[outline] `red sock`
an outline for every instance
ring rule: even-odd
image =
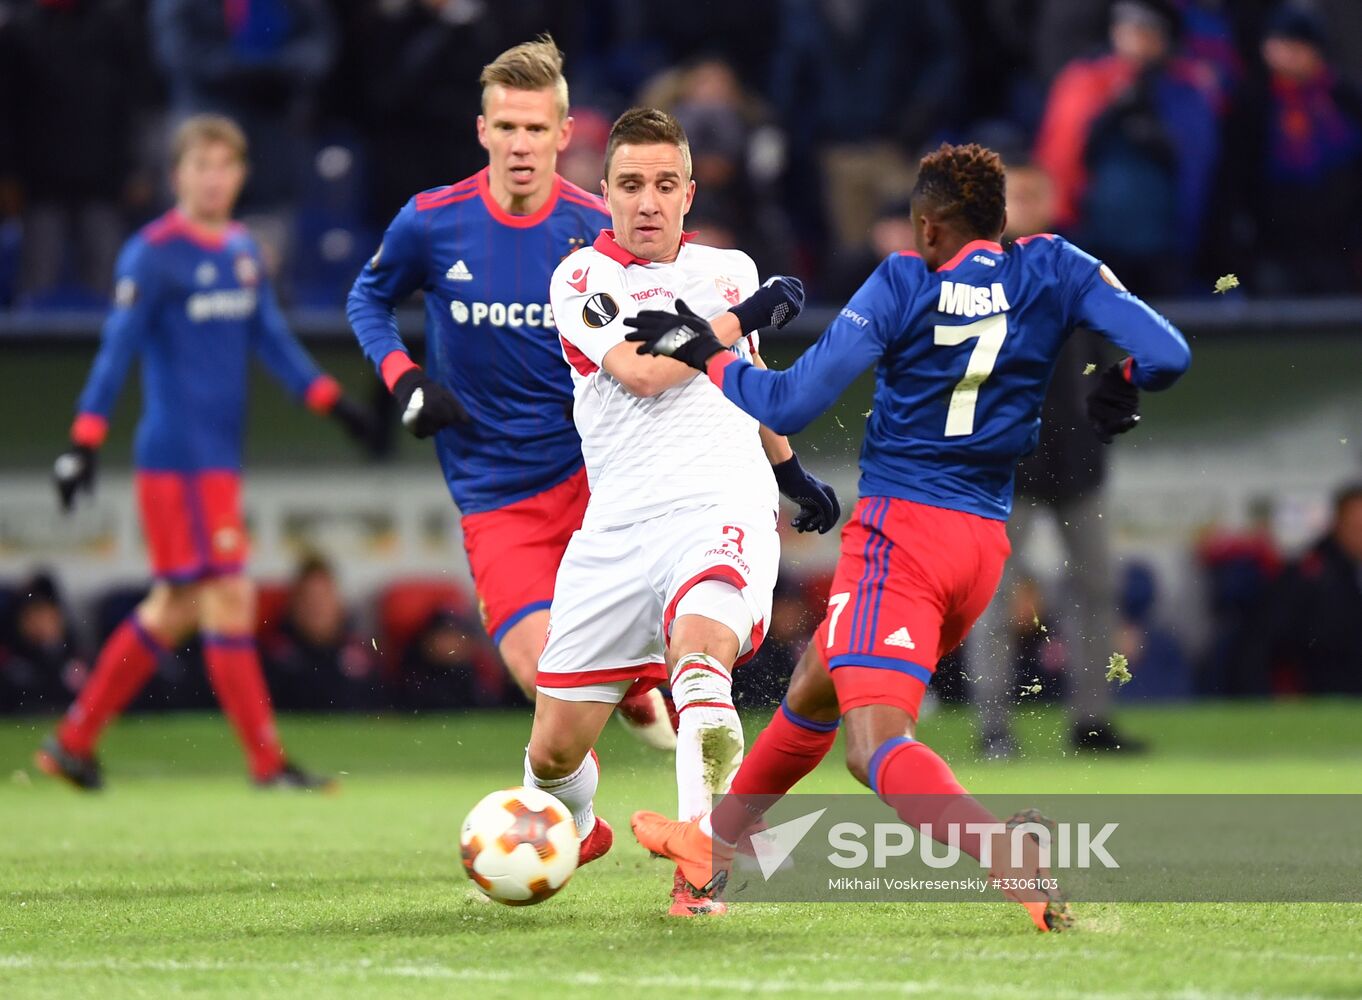
[[[217,699],[235,730],[247,758],[253,777],[262,778],[276,773],[283,764],[284,754],[277,735],[272,707],[253,637],[205,633],[202,638],[208,677]]]
[[[945,761],[926,745],[907,737],[897,737],[886,741],[873,753],[868,770],[871,787],[907,824],[920,828],[924,823],[932,823],[934,838],[943,843],[947,824],[956,824],[960,834],[959,847],[976,859],[980,857],[979,834],[967,832],[963,824],[999,824],[998,820],[964,790]]]
[[[64,749],[79,755],[91,755],[108,722],[121,712],[155,672],[158,659],[167,649],[139,623],[134,613],[122,622],[109,637],[100,652],[94,669],[58,729],[58,738]]]
[[[792,711],[783,702],[746,756],[733,780],[730,792],[715,809],[711,817],[712,828],[721,839],[734,844],[744,831],[759,819],[772,804],[819,764],[834,744],[839,722],[824,723],[805,718]]]

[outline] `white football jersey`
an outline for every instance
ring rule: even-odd
[[[550,297],[564,355],[574,379],[574,414],[592,494],[582,527],[592,530],[630,524],[681,507],[733,503],[777,510],[778,495],[771,468],[759,439],[759,422],[732,404],[708,378],[700,374],[649,399],[633,395],[603,369],[603,358],[631,332],[622,321],[644,309],[672,309],[678,297],[701,316],[712,319],[754,292],[760,286],[754,261],[741,251],[713,248],[684,241],[675,262],[659,263],[640,260],[618,245],[608,229],[593,244],[564,258],[550,280]],[[755,348],[754,335],[729,348],[750,361]]]

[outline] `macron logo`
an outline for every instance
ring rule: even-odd
[[[812,813],[753,834],[750,838],[754,854],[764,879],[768,880],[780,868],[825,812],[825,808]]]
[[[462,259],[458,259],[448,270],[445,275],[448,280],[453,281],[469,281],[473,280],[473,275],[465,263]]]
[[[884,645],[889,646],[893,646],[908,649],[916,649],[915,643],[912,638],[906,627],[901,627],[883,640]]]

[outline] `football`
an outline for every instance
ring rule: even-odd
[[[540,789],[518,787],[492,792],[476,804],[463,822],[461,836],[462,865],[471,880],[491,899],[512,906],[534,905],[554,895],[567,883],[578,865],[579,842],[571,812],[556,798]]]

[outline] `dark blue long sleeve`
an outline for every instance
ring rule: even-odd
[[[381,374],[383,362],[394,351],[409,353],[400,335],[396,315],[396,306],[426,283],[424,241],[415,202],[412,198],[391,222],[377,251],[356,279],[347,299],[347,318],[365,355]]]
[[[252,346],[256,354],[275,378],[295,397],[304,398],[318,378],[323,377],[316,363],[292,333],[269,284],[262,280],[259,290],[258,313],[253,331]]]
[[[796,434],[830,406],[860,374],[879,360],[904,313],[898,302],[899,288],[890,257],[867,280],[815,344],[786,371],[761,370],[746,362],[735,360],[714,375],[722,378],[721,388],[730,400],[776,433]]]
[[[142,240],[134,239],[123,249],[116,266],[116,285],[114,306],[103,327],[100,347],[77,406],[78,413],[94,415],[106,419],[110,416],[127,376],[128,370],[155,318],[160,293],[153,260]]]
[[[1127,352],[1135,361],[1131,377],[1138,388],[1155,391],[1168,388],[1189,368],[1191,359],[1190,350],[1180,330],[1136,296],[1104,279],[1111,272],[1104,268],[1102,275],[1095,275],[1076,299],[1073,320],[1097,332]]]

